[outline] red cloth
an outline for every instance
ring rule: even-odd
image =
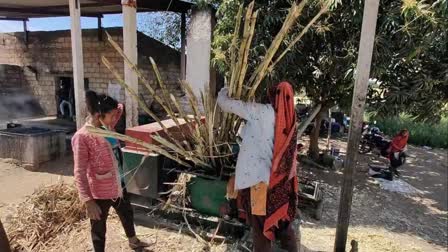
[[[296,211],[298,186],[296,165],[297,145],[297,124],[294,106],[294,93],[291,85],[285,81],[270,89],[270,96],[272,104],[274,108],[276,117],[275,122],[275,128],[274,149],[269,187],[267,197],[266,216],[263,233],[269,240],[275,240],[275,232],[278,227],[280,221],[293,221]]]
[[[405,146],[406,146],[408,141],[409,135],[404,136],[400,134],[397,134],[393,139],[391,143],[391,153],[400,152],[404,150]]]

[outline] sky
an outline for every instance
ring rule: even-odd
[[[164,24],[167,20],[166,18],[171,15],[175,15],[177,14],[154,12],[149,13],[137,13],[137,30],[146,34],[146,35],[158,40],[170,46],[173,46],[172,41],[165,38],[165,32],[167,28]],[[27,23],[27,27],[28,31],[45,31],[66,30],[70,30],[70,17],[53,17],[51,18],[31,18]],[[23,21],[8,21],[0,20],[0,33],[5,32],[23,32]],[[102,19],[102,26],[106,28],[111,27],[123,27],[122,14],[110,14],[104,16]],[[97,29],[97,18],[85,17],[81,17],[81,29]],[[175,45],[178,47],[181,45]]]
[[[70,29],[70,17],[54,17],[50,18],[31,18],[27,23],[27,29],[30,31],[47,31],[62,30],[66,30]],[[8,21],[0,20],[0,32],[23,32],[23,21]],[[122,19],[122,14],[111,14],[109,15],[105,15],[102,19],[102,27],[122,27],[123,24]],[[143,28],[142,21],[149,22],[153,19],[158,17],[159,13],[137,13],[137,28],[140,32]],[[82,29],[97,28],[97,18],[85,17],[81,17],[81,25]]]
[[[28,20],[27,26],[29,31],[42,31],[65,30],[70,29],[70,17],[53,17],[51,18],[32,18]],[[0,32],[12,32],[23,31],[23,25],[22,21],[0,21]],[[107,15],[103,17],[102,22],[103,27],[111,27],[122,26],[122,14],[114,14],[112,15]],[[97,18],[81,17],[81,26],[83,29],[92,28],[97,28]]]

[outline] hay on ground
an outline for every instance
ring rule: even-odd
[[[83,205],[79,199],[76,188],[72,185],[61,182],[60,183],[42,187],[38,189],[22,203],[18,206],[17,211],[12,217],[7,230],[11,245],[14,251],[40,251],[58,235],[62,233],[68,232],[73,229],[84,219],[86,219],[86,214]]]

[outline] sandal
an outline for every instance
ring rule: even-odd
[[[134,242],[129,242],[129,247],[134,250],[136,249],[149,247],[150,245],[149,243],[141,241],[142,240],[138,239]]]

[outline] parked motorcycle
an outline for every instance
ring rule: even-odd
[[[386,157],[387,155],[387,149],[390,145],[390,141],[389,141],[384,138],[382,133],[378,127],[374,126],[370,126],[366,124],[363,128],[363,132],[361,140],[359,147],[359,153],[362,154],[366,154],[370,152],[375,150],[381,155]]]

